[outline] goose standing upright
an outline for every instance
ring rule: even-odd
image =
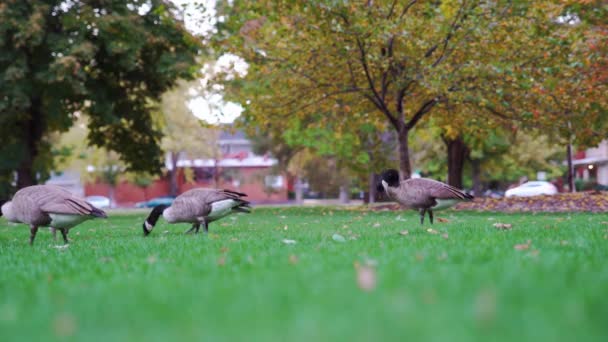
[[[229,190],[220,189],[197,188],[189,190],[178,196],[170,206],[164,205],[157,205],[151,212],[143,224],[143,228],[144,236],[149,235],[161,214],[168,223],[190,223],[193,225],[186,233],[194,232],[198,233],[202,223],[205,233],[208,233],[208,224],[230,214],[238,212],[247,213],[251,212],[250,202],[242,199],[246,194]]]
[[[67,237],[69,229],[77,225],[86,220],[99,217],[102,218],[108,218],[105,212],[95,207],[84,199],[63,188],[52,185],[34,185],[19,190],[14,196],[12,200],[3,204],[0,211],[0,215],[4,215],[8,221],[18,223],[24,223],[30,225],[30,245],[33,244],[37,231],[40,226],[48,226],[61,232],[65,243],[69,243]]]
[[[399,173],[395,169],[390,169],[384,171],[381,175],[381,180],[377,187],[380,192],[384,191],[389,197],[404,206],[413,209],[418,210],[420,214],[420,223],[423,224],[426,211],[428,213],[431,224],[433,224],[433,210],[439,210],[451,207],[460,201],[471,201],[474,197],[456,188],[444,183],[430,179],[424,178],[415,178],[400,181]]]

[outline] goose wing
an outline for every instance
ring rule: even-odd
[[[231,199],[236,201],[240,205],[247,205],[250,203],[240,197],[248,196],[244,193],[236,192],[231,190],[221,189],[197,188],[185,192],[176,198],[171,207],[178,208],[181,210],[187,210],[194,217],[207,216],[211,212],[213,203]]]
[[[406,187],[419,189],[420,192],[428,194],[431,197],[438,199],[449,199],[468,200],[473,199],[473,196],[466,193],[454,187],[444,183],[430,179],[424,178],[418,178],[414,179],[410,179],[403,182]]]
[[[95,207],[82,198],[81,198],[62,188],[54,186],[50,186],[42,186],[34,191],[34,194],[41,211],[48,213],[66,214],[73,215],[81,215],[101,217],[106,217],[105,212]]]

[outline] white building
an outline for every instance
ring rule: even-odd
[[[597,147],[588,149],[585,152],[584,158],[572,160],[576,171],[577,178],[581,178],[585,180],[594,180],[599,184],[608,185],[608,140],[603,140]]]

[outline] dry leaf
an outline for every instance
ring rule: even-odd
[[[448,239],[449,237],[450,236],[446,233],[442,234],[442,236],[444,239]]]
[[[156,263],[157,259],[158,258],[154,255],[149,255],[151,256],[148,256],[146,260],[149,264],[153,264]]]
[[[64,313],[56,316],[53,322],[53,330],[56,336],[64,338],[68,337],[73,336],[76,331],[77,327],[76,320],[72,314]]]
[[[287,239],[283,239],[282,242],[286,244],[296,244],[296,240]]]
[[[376,273],[375,269],[371,266],[360,266],[356,267],[357,277],[357,283],[360,289],[364,291],[371,291],[375,289],[376,285]]]
[[[292,255],[289,256],[289,262],[290,264],[294,264],[294,265],[298,263],[299,259],[297,256],[292,254]]]
[[[377,222],[373,224],[373,227],[376,228],[380,227],[382,225],[378,222]]]
[[[399,234],[405,236],[409,234],[409,231],[408,230],[404,230],[400,232],[399,233]]]
[[[517,250],[525,250],[529,249],[529,248],[531,244],[531,240],[529,240],[524,244],[520,244],[514,245],[514,248]]]
[[[286,225],[282,228],[285,230],[288,230],[288,225]]]
[[[498,229],[507,230],[513,229],[512,228],[512,224],[506,223],[494,223],[493,226]]]
[[[428,231],[427,232],[431,234],[436,234],[440,233],[438,231],[431,228],[430,228],[426,230]]]
[[[218,257],[217,264],[217,265],[222,266],[224,266],[226,261],[225,257],[223,256],[219,258]]]
[[[438,222],[445,223],[450,222],[450,220],[444,218],[438,217],[437,220]]]
[[[229,250],[229,248],[227,247],[222,247],[220,250],[221,253],[227,253]]]

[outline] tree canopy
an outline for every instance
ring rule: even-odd
[[[192,78],[196,71],[196,58],[200,48],[200,42],[185,30],[171,2],[162,0],[142,1],[111,1],[10,0],[0,3],[0,111],[0,133],[3,137],[3,143],[0,147],[0,172],[5,180],[10,180],[13,171],[17,170],[17,187],[32,185],[43,178],[52,165],[49,137],[52,132],[65,132],[74,124],[78,111],[86,115],[89,129],[87,143],[117,152],[130,170],[158,172],[161,166],[160,127],[153,124],[151,102],[176,83],[177,78]]]

